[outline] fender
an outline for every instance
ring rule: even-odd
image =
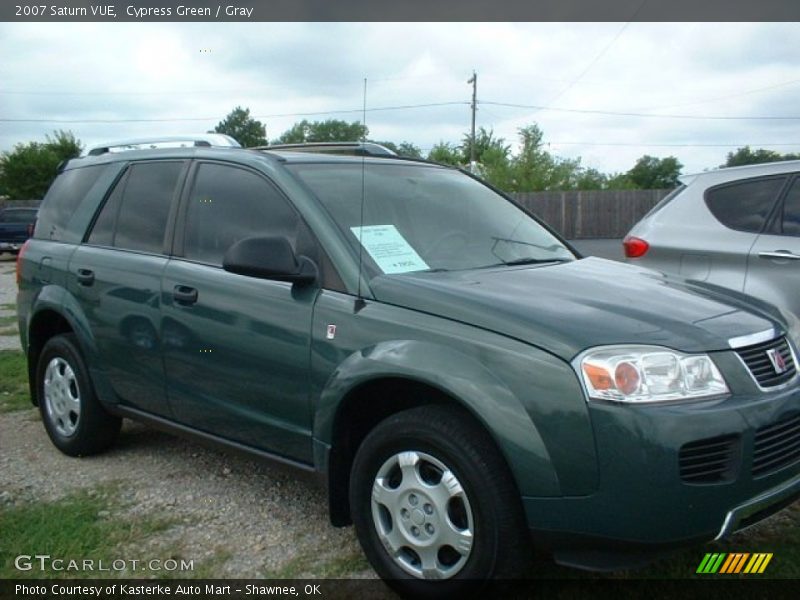
[[[86,315],[80,304],[70,292],[58,285],[48,285],[42,288],[35,301],[34,307],[27,324],[28,330],[39,314],[46,310],[54,312],[60,315],[65,319],[76,336],[85,361],[91,373],[91,377],[98,397],[104,404],[113,405],[116,397],[105,373],[100,353],[97,348],[96,340]],[[26,342],[29,347],[26,331]]]
[[[349,355],[332,374],[320,395],[314,418],[314,439],[329,446],[333,438],[333,428],[338,409],[349,393],[364,383],[381,378],[404,378],[431,386],[456,400],[478,419],[492,436],[511,468],[522,494],[542,496],[556,496],[561,494],[559,483],[552,461],[537,428],[522,403],[508,387],[475,358],[441,344],[411,340],[397,340],[384,342]]]

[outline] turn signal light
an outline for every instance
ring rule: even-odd
[[[26,241],[20,249],[17,255],[15,268],[16,274],[16,281],[18,287],[21,282],[21,274],[22,262],[23,256],[30,241]]]
[[[643,256],[649,251],[649,243],[643,239],[632,236],[628,236],[622,241],[626,258],[638,258]]]

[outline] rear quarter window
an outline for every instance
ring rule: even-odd
[[[67,224],[81,202],[109,165],[94,165],[86,167],[68,170],[61,173],[50,187],[42,203],[34,234],[35,238],[60,241]]]
[[[764,226],[775,204],[778,195],[785,183],[787,178],[783,176],[745,180],[711,188],[705,192],[705,201],[710,211],[717,220],[728,228],[743,232],[760,233]]]

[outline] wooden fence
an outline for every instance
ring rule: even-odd
[[[605,238],[620,238],[660,200],[667,194],[669,190],[594,190],[590,191],[536,192],[512,194],[512,197],[568,239]],[[0,210],[6,206],[36,206],[41,202],[37,200],[15,201],[0,201]]]
[[[511,194],[514,199],[547,223],[567,239],[598,238],[620,238],[660,200],[670,191],[668,190],[592,190],[590,191],[536,192]]]
[[[41,200],[8,200],[0,199],[0,210],[1,210],[7,207],[36,207],[40,205]]]

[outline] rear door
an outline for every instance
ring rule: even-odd
[[[800,176],[795,176],[783,196],[770,225],[757,239],[750,252],[745,292],[788,309],[800,318]]]
[[[177,420],[191,427],[304,462],[311,462],[311,419],[309,397],[310,332],[313,307],[319,288],[254,278],[227,272],[221,268],[224,252],[235,242],[250,236],[285,235],[299,254],[313,255],[316,247],[305,225],[284,195],[266,178],[257,172],[230,164],[198,161],[190,175],[191,185],[184,196],[176,234],[175,255],[164,271],[162,293],[164,301],[161,327],[169,398]]]
[[[187,161],[161,160],[131,164],[120,178],[100,209],[87,237],[74,253],[69,265],[71,289],[89,320],[105,377],[97,377],[97,381],[108,381],[120,402],[148,412],[164,416],[171,416],[167,402],[159,330],[161,303],[161,277],[168,260],[165,250],[170,242],[168,223],[174,210],[187,165]]]
[[[688,253],[682,257],[681,274],[740,291],[744,291],[750,253],[759,235],[768,222],[787,179],[785,176],[746,179],[713,187],[705,192],[705,202],[710,212],[724,227],[707,228],[693,243],[694,253]],[[690,266],[706,258],[709,271],[707,278],[690,276]],[[687,230],[692,231],[692,223],[687,223]]]

